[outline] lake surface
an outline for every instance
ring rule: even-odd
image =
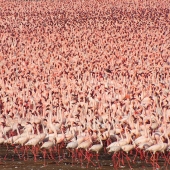
[[[95,168],[90,162],[88,168],[86,167],[87,165],[87,160],[83,160],[82,166],[80,160],[77,159],[74,163],[74,165],[72,165],[71,160],[71,156],[68,150],[65,150],[61,151],[65,154],[65,158],[64,160],[61,156],[61,162],[59,162],[59,159],[57,155],[55,155],[55,160],[51,160],[47,158],[45,159],[45,163],[46,165],[44,167],[44,159],[42,153],[43,152],[39,152],[37,156],[37,161],[35,162],[32,154],[29,149],[27,156],[27,160],[21,159],[19,159],[18,154],[14,153],[14,147],[10,147],[7,152],[6,150],[7,146],[1,146],[0,149],[0,155],[1,159],[0,164],[0,170],[15,170],[13,169],[20,170],[53,170],[57,169],[58,170],[73,170],[84,169],[95,170],[100,169],[104,170],[117,169],[113,167],[112,157],[112,154],[109,155],[104,153],[105,152],[100,153],[99,157],[99,161],[101,168],[98,167],[98,161],[97,163],[95,155],[92,159],[92,161],[97,165]],[[130,164],[134,170],[152,170],[154,169],[151,163],[146,164],[144,160],[142,162],[138,157],[136,161],[134,163],[130,161]],[[170,169],[170,166],[165,166],[163,158],[160,158],[158,162],[160,166],[160,168],[155,168],[155,170],[166,170]],[[131,169],[130,168],[125,158],[124,160],[125,164],[120,166],[118,169],[127,170]],[[131,159],[132,161],[133,157],[131,154]],[[23,155],[19,152],[21,156]],[[7,157],[4,159],[5,155]]]

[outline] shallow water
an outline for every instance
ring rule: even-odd
[[[74,162],[74,165],[72,165],[71,160],[71,158],[68,151],[64,150],[65,155],[65,159],[64,159],[59,163],[57,155],[55,158],[55,161],[48,159],[45,160],[46,165],[44,167],[44,160],[42,154],[43,153],[39,153],[37,157],[37,161],[35,162],[33,158],[33,156],[29,150],[27,157],[28,156],[27,160],[19,159],[18,155],[14,152],[14,147],[10,147],[7,153],[6,148],[6,146],[1,146],[0,151],[0,155],[1,159],[0,164],[0,170],[15,170],[13,169],[20,170],[48,170],[56,170],[54,169],[61,170],[71,170],[84,169],[95,170],[99,169],[106,170],[114,169],[113,164],[111,157],[113,155],[110,155],[102,153],[99,155],[99,160],[101,167],[100,169],[97,165],[98,161],[97,163],[95,156],[92,160],[96,165],[96,167],[95,167],[90,163],[88,168],[86,167],[87,165],[87,161],[83,161],[83,162],[82,166],[80,162],[77,158],[77,161]],[[138,158],[135,162],[135,163],[130,162],[130,164],[134,170],[153,170],[151,163],[146,163]],[[170,166],[166,167],[164,165],[164,161],[165,160],[161,159],[157,162],[160,166],[160,168],[155,169],[158,170],[166,170],[170,169]],[[129,170],[130,168],[125,159],[125,165],[117,169],[119,170]],[[6,159],[4,159],[4,158],[6,154]]]

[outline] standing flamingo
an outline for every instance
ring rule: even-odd
[[[91,146],[89,149],[89,151],[97,152],[96,153],[96,159],[98,163],[98,164],[100,168],[99,160],[98,159],[99,155],[99,151],[103,148],[103,143],[101,139],[101,135],[100,137],[101,134],[100,133],[100,130],[98,136],[99,134],[98,138],[99,137],[100,144],[96,144]]]
[[[42,150],[43,148],[43,152],[44,164],[45,167],[46,163],[45,161],[47,152],[46,150],[49,150],[51,158],[54,159],[53,155],[52,154],[52,150],[54,145],[55,145],[54,141],[48,141],[44,143],[43,144],[41,147]]]
[[[66,149],[71,149],[72,151],[71,150],[72,156],[72,166],[73,164],[73,158],[76,157],[77,152],[75,155],[74,151],[78,146],[78,142],[75,137],[74,137],[71,142],[68,143],[66,147]]]
[[[88,151],[89,148],[92,144],[91,136],[89,135],[88,134],[88,139],[87,140],[83,142],[78,145],[77,149],[80,149],[81,156],[83,153],[81,149],[85,149],[86,150],[85,155],[85,160],[86,158],[88,162],[87,165],[87,169],[90,161],[95,167],[95,165],[90,159],[90,155]],[[82,157],[81,159],[81,166],[82,164]]]

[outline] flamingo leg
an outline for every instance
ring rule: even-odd
[[[20,150],[21,150],[22,157],[21,155],[21,157],[25,159],[24,157],[25,155],[25,147],[23,145]]]
[[[170,160],[169,162],[170,158],[169,155],[170,157],[170,152],[168,152],[167,157],[167,164],[170,164]]]
[[[60,145],[59,144],[57,145],[58,155],[59,160],[58,163],[60,163],[62,161],[60,151]]]
[[[4,157],[4,160],[6,160],[8,153],[9,148],[8,144],[6,144],[7,150],[6,148],[6,153]]]
[[[160,167],[158,163],[159,153],[156,153],[156,160],[155,165],[156,163],[156,168],[159,169]]]
[[[76,152],[74,148],[72,151],[72,166],[74,162],[74,159],[78,158],[77,157],[77,149]]]
[[[130,160],[131,160],[127,154],[126,155],[126,159],[129,166],[131,170],[132,168],[130,164]]]
[[[41,152],[43,152],[44,164],[42,165],[46,166],[46,157],[47,153],[45,149]]]
[[[114,168],[116,168],[115,165],[116,165],[115,160],[116,155],[115,152],[112,156],[112,160]]]
[[[59,162],[63,161],[64,160],[65,160],[65,154],[63,149],[62,148],[66,145],[65,144],[63,140],[61,143],[57,145],[58,152]],[[62,155],[64,156],[62,157],[63,159],[61,159],[61,152],[60,154],[61,150],[62,149],[63,153]]]
[[[87,150],[85,153],[85,156],[82,152],[82,155],[85,157],[84,160],[87,160],[88,164],[87,162],[87,169],[89,164],[90,162],[94,165],[92,166],[96,166],[92,160],[91,159],[91,155],[92,157],[91,152],[90,154]]]
[[[126,160],[130,168],[131,170],[132,168],[130,164],[130,160],[131,160],[128,155],[128,153],[123,153],[123,154],[126,158]]]
[[[18,147],[15,147],[14,152],[15,153],[17,154],[19,159],[21,159],[20,153],[19,152],[17,148]],[[5,156],[6,158],[6,155]]]
[[[118,169],[116,168],[120,167],[120,152],[116,153],[114,153],[112,157],[113,165],[114,169]]]
[[[73,157],[72,158],[72,165],[73,167],[74,157],[74,151],[69,149],[68,148],[69,153],[69,157]],[[70,155],[71,152],[71,156]]]
[[[50,156],[52,160],[56,160],[55,159],[52,152],[52,148],[50,149],[49,150]]]
[[[74,151],[73,150],[71,151],[72,155],[72,165],[73,167],[74,160],[75,154],[74,156]]]
[[[166,155],[163,151],[162,156],[165,160],[164,165],[164,166],[167,170],[168,164],[168,160],[169,162],[168,156],[169,158],[169,152],[167,156]]]
[[[99,162],[99,155],[100,154],[96,153],[96,158],[98,165],[99,168],[101,168],[101,166]]]
[[[146,158],[145,151],[142,151],[143,160],[147,159]]]
[[[144,157],[144,153],[141,149],[140,152],[140,159],[143,160],[145,156]]]
[[[25,161],[26,161],[28,157],[28,155],[27,157],[28,149],[26,145],[25,147],[24,145],[23,150],[24,148],[22,157],[24,160]]]
[[[75,156],[76,160],[80,160],[76,158],[80,157],[79,156],[78,153],[79,155],[78,149],[75,149]]]
[[[81,162],[81,167],[83,165],[82,154],[83,156],[83,151],[80,149],[79,153],[78,151],[78,156]]]
[[[37,145],[36,147],[35,145],[36,157],[38,155],[39,151],[39,145]]]
[[[91,154],[87,151],[86,150],[86,155],[85,156],[88,162],[87,165],[87,169],[88,167],[90,162],[94,165],[92,166],[97,166],[92,162],[91,158]]]
[[[124,165],[124,161],[123,152],[121,152],[121,156],[122,156],[121,160],[123,167]]]
[[[34,156],[34,162],[36,162],[35,155],[35,147],[33,145],[31,151]]]
[[[148,158],[148,153],[149,152],[145,153],[145,162],[148,163],[149,163]]]
[[[34,158],[35,163],[37,161],[38,149],[40,148],[36,147],[35,149]]]
[[[117,167],[120,167],[121,161],[121,151],[119,151],[117,157],[118,158]]]
[[[153,153],[150,159],[151,161],[152,167],[153,165],[153,170],[155,169],[155,153]]]
[[[141,152],[137,150],[139,149],[137,148],[135,149],[136,151],[135,155],[133,159],[133,163],[135,163],[136,157],[139,155],[137,154]]]

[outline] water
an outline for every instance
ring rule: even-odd
[[[28,152],[27,157],[28,155],[27,160],[24,161],[24,159],[19,159],[18,155],[14,152],[14,147],[10,147],[8,151],[6,151],[6,146],[1,146],[0,151],[0,155],[1,159],[0,164],[0,170],[51,170],[56,170],[54,169],[61,170],[81,170],[85,169],[92,170],[99,170],[97,169],[107,170],[114,169],[112,159],[111,160],[112,155],[110,155],[102,153],[99,155],[99,160],[101,168],[97,167],[99,166],[94,167],[90,162],[88,169],[86,166],[87,166],[87,160],[84,160],[82,166],[80,160],[75,161],[73,166],[71,162],[71,156],[70,158],[69,153],[67,150],[63,150],[65,154],[65,160],[64,158],[63,160],[61,156],[61,162],[59,162],[59,158],[55,155],[55,160],[46,159],[45,162],[46,165],[44,167],[44,160],[41,152],[39,152],[37,157],[37,161],[35,163],[33,156],[30,151]],[[131,167],[132,166],[133,170],[153,170],[151,163],[145,163],[145,161],[141,161],[139,158],[134,162],[136,163],[130,162]],[[161,159],[159,159],[158,163],[160,166],[160,168],[155,168],[155,170],[166,170],[170,169],[170,166],[166,167],[165,165],[164,167],[164,161],[162,157]],[[125,164],[120,166],[117,170],[129,170],[130,168],[125,159]],[[91,160],[97,165],[98,163],[95,156]],[[130,156],[132,161],[133,156]],[[4,158],[6,154],[6,159],[4,159]]]

